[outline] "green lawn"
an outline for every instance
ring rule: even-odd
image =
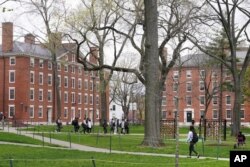
[[[104,135],[100,127],[95,127],[95,134],[72,133],[72,126],[64,126],[61,133],[55,133],[55,126],[42,126],[38,126],[25,128],[17,134],[4,133],[0,131],[0,141],[7,141],[17,143],[24,143],[41,145],[45,144],[43,142],[27,137],[20,135],[26,131],[36,134],[42,134],[48,137],[59,139],[64,141],[97,147],[111,149],[111,153],[109,154],[75,151],[77,150],[72,150],[45,148],[36,148],[8,145],[1,145],[0,158],[0,167],[5,167],[11,164],[15,167],[26,167],[33,166],[40,167],[47,166],[59,167],[74,166],[78,167],[87,166],[94,166],[93,161],[97,167],[108,167],[113,166],[126,167],[130,167],[174,166],[175,158],[164,157],[160,156],[142,156],[122,154],[113,154],[112,150],[154,153],[167,154],[175,154],[176,144],[176,140],[168,138],[164,139],[165,146],[158,148],[144,147],[140,144],[143,140],[143,126],[131,126],[130,128],[131,134],[127,135],[113,135],[108,134]],[[224,157],[228,158],[230,150],[233,150],[233,145],[236,139],[227,134],[227,140],[218,145],[217,140],[208,140],[204,142],[200,139],[196,146],[196,150],[202,155],[208,157]],[[190,167],[195,165],[196,166],[215,166],[222,167],[229,166],[229,161],[219,161],[212,159],[201,159],[193,161],[187,158],[180,158],[180,166]],[[181,134],[179,144],[179,155],[188,155],[188,145],[185,140],[186,140],[187,127],[181,128],[180,129]],[[245,133],[250,133],[250,129],[246,128],[241,130]],[[243,149],[246,150],[250,150],[248,143]],[[247,141],[250,141],[250,136],[247,136]],[[230,129],[226,132],[230,135]],[[94,157],[94,161],[90,158]]]
[[[73,150],[67,150],[44,148],[36,148],[8,145],[1,145],[0,160],[0,167],[9,167],[11,162],[14,167],[63,167],[94,167],[93,160],[96,167],[150,167],[154,166],[161,167],[170,166],[174,166],[175,162],[174,158],[163,157],[159,156],[143,156],[123,154],[114,154],[102,153],[88,152],[84,152]],[[224,167],[229,165],[229,161],[220,161],[209,159],[204,159],[194,160],[186,158],[180,158],[179,160],[180,166],[190,167],[197,166],[209,167],[212,166],[220,167]]]

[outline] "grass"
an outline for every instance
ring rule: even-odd
[[[159,167],[164,166],[174,166],[175,162],[175,158],[164,157],[160,156],[145,156],[122,154],[112,154],[112,150],[110,154],[87,152],[83,152],[75,150],[45,148],[37,148],[8,145],[1,145],[0,158],[0,167],[4,167],[8,166],[12,163],[13,167],[27,167],[31,166],[42,167],[48,166],[59,167],[69,166],[76,167],[88,166],[89,167],[94,167],[93,161],[96,167],[110,167],[114,166],[125,167],[147,167],[155,166]],[[176,143],[174,139],[164,138],[165,146],[160,148],[142,147],[141,143],[143,139],[143,126],[131,126],[130,128],[131,134],[127,135],[119,135],[101,134],[101,128],[95,126],[95,132],[100,132],[100,133],[93,134],[71,133],[72,129],[72,125],[64,126],[61,133],[54,133],[55,129],[55,126],[40,126],[42,125],[21,129],[25,131],[30,131],[35,134],[41,134],[42,131],[46,136],[74,143],[78,143],[91,146],[115,150],[139,152],[157,153],[164,154],[175,154]],[[227,135],[227,141],[223,141],[219,146],[217,140],[208,140],[204,142],[200,139],[196,146],[197,151],[207,157],[229,157],[229,153],[233,148],[233,144],[235,143],[235,139],[229,135]],[[229,161],[219,161],[212,159],[202,159],[196,160],[184,158],[179,159],[180,166],[190,167],[193,166],[201,166],[208,167],[212,166],[221,167],[229,166]],[[42,145],[43,142],[17,134],[4,133],[0,132],[0,141],[7,141],[17,143],[24,143]],[[179,144],[179,155],[188,155],[188,144],[185,142],[186,138],[187,128],[180,128],[181,136]],[[248,127],[241,130],[245,133],[250,133]],[[246,145],[244,150],[250,150],[249,145]],[[246,141],[250,141],[250,137],[248,135]],[[231,133],[228,129],[227,134]]]
[[[174,166],[175,162],[174,158],[163,157],[159,156],[143,156],[123,154],[115,154],[88,152],[83,152],[75,150],[62,150],[47,148],[36,148],[8,145],[1,145],[0,160],[0,167],[5,167],[10,166],[10,163],[12,163],[13,167],[30,167],[34,166],[39,167],[46,167],[50,166],[57,167],[69,167],[67,166],[76,167],[94,167],[94,163],[96,167],[150,167],[154,166],[161,167],[170,166]],[[202,159],[196,160],[185,158],[180,158],[179,161],[180,166],[193,167],[194,165],[199,166],[207,167],[211,166],[222,167],[228,166],[229,162],[225,161],[220,161],[209,159]]]

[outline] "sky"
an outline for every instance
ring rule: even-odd
[[[14,2],[8,2],[0,6],[0,29],[1,30],[3,22],[13,22],[14,28],[14,40],[22,41],[24,35],[30,33],[37,34],[41,34],[41,32],[39,30],[43,24],[42,19],[37,16],[36,16],[26,13],[26,9],[18,3]],[[66,0],[66,5],[67,5],[71,7],[75,7],[80,1],[81,0]],[[1,31],[0,32],[0,45],[2,42],[2,37],[1,39],[2,33],[2,31]],[[4,8],[8,11],[3,12],[3,8]],[[2,0],[0,0],[0,3],[4,1]]]

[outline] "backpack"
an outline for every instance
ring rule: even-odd
[[[196,132],[193,132],[193,136],[192,141],[193,143],[197,143],[198,141],[198,136]]]

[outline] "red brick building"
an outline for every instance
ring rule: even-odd
[[[0,48],[0,111],[11,121],[15,120],[24,122],[29,121],[40,123],[53,123],[57,118],[57,112],[55,97],[56,99],[53,72],[53,70],[57,70],[59,82],[59,92],[61,99],[61,118],[64,123],[68,123],[77,116],[82,121],[86,116],[93,120],[93,112],[94,114],[94,121],[97,122],[100,116],[100,96],[97,90],[99,85],[99,79],[95,72],[84,71],[83,66],[76,62],[75,50],[76,45],[62,43],[57,51],[57,69],[54,69],[52,62],[52,57],[50,52],[47,48],[40,44],[35,44],[35,37],[31,34],[26,35],[24,38],[24,42],[13,41],[13,23],[7,22],[2,24],[2,45]]]
[[[204,55],[200,55],[195,55],[182,57],[181,63],[182,63],[181,67],[175,66],[170,72],[166,81],[166,89],[163,93],[162,112],[162,117],[163,119],[175,117],[175,113],[178,108],[179,114],[179,118],[180,124],[186,125],[190,124],[193,119],[197,123],[199,123],[201,117],[204,117],[204,113],[206,104],[205,91],[205,84],[209,89],[209,91],[212,96],[210,104],[209,103],[207,112],[206,119],[210,119],[219,120],[220,103],[222,106],[222,119],[226,119],[229,125],[231,122],[232,115],[234,96],[233,92],[229,90],[233,84],[231,75],[228,69],[223,68],[222,78],[221,75],[221,69],[219,64],[214,62],[206,63],[208,57],[204,57]],[[240,114],[242,124],[250,125],[250,103],[242,100],[242,104]],[[246,54],[246,50],[243,48],[236,53],[240,61]],[[220,98],[220,86],[222,82],[224,86],[222,93],[222,98]],[[227,88],[224,87],[227,85]],[[222,100],[222,103],[219,102]],[[210,92],[214,91],[214,93]],[[177,108],[178,102],[179,104]]]

